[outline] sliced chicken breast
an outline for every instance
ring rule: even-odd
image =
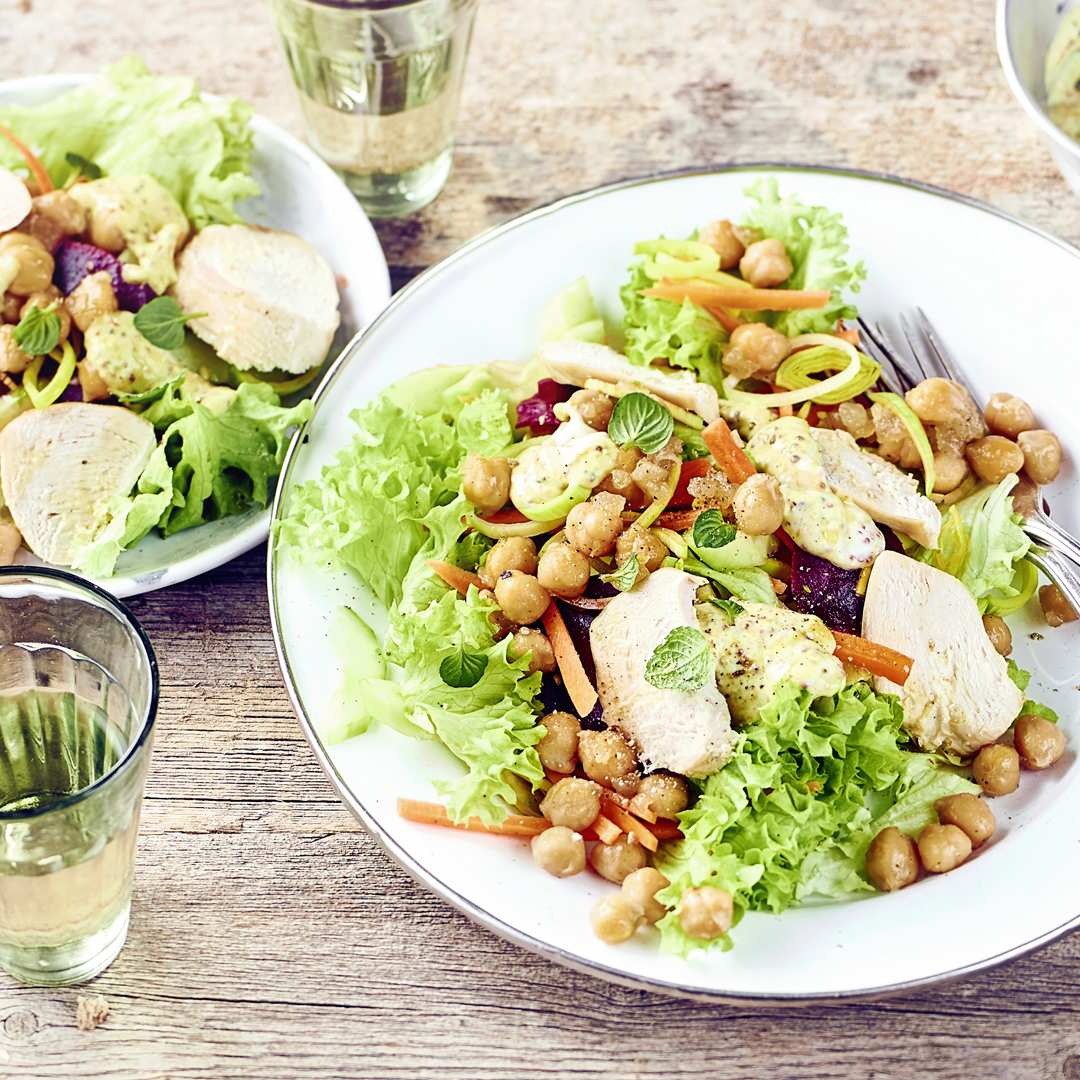
[[[874,521],[894,528],[911,537],[924,547],[932,549],[937,547],[941,524],[941,512],[932,501],[919,493],[916,480],[892,463],[862,449],[848,432],[812,427],[810,432],[821,449],[825,483],[836,493],[848,499],[866,511]]]
[[[292,234],[248,225],[212,225],[202,230],[182,251],[177,261],[178,279],[171,290],[186,313],[207,312],[206,316],[188,323],[194,332],[213,347],[221,357],[241,370],[267,372],[281,369],[294,375],[306,372],[324,360],[340,321],[338,292],[333,271],[323,256],[308,242]]]
[[[655,649],[676,626],[698,626],[694,608],[695,591],[705,580],[672,568],[661,568],[634,589],[614,597],[592,624],[590,638],[599,696],[605,721],[623,732],[636,747],[640,759],[652,768],[664,768],[688,776],[705,776],[717,770],[733,755],[736,740],[725,699],[712,680],[701,690],[691,692],[654,687],[644,679],[646,666]]]
[[[541,344],[537,353],[554,380],[566,384],[583,386],[588,378],[616,384],[630,383],[684,409],[694,412],[708,422],[720,417],[718,395],[714,387],[698,382],[691,371],[675,371],[635,365],[606,346],[587,342],[564,341]]]
[[[91,542],[110,519],[109,500],[129,494],[157,445],[153,426],[146,420],[125,408],[76,402],[55,404],[45,409],[26,411],[0,431],[0,476],[4,498],[27,547],[46,562],[70,566],[74,547]]]
[[[863,617],[862,636],[912,657],[914,664],[903,688],[880,676],[874,679],[875,690],[900,695],[904,712],[904,727],[925,751],[943,750],[966,756],[997,740],[1018,716],[1024,696],[1008,676],[1006,661],[994,650],[984,629],[976,601],[956,577],[889,550],[878,557],[869,575]]]

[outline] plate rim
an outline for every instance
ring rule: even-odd
[[[285,688],[304,737],[339,798],[385,852],[414,879],[480,925],[513,944],[577,972],[630,988],[716,1004],[796,1007],[834,1003],[869,1002],[940,985],[986,971],[1048,945],[1080,927],[1080,910],[1074,917],[1028,941],[975,962],[928,976],[864,989],[802,993],[761,993],[688,987],[665,979],[634,976],[601,963],[592,962],[508,925],[448,885],[416,859],[377,822],[351,790],[328,754],[299,696],[284,644],[279,606],[278,567],[282,559],[277,538],[272,533],[267,550],[267,577],[269,608],[274,645]],[[324,395],[368,339],[414,292],[476,250],[508,232],[567,207],[616,191],[687,177],[758,171],[825,174],[890,184],[938,197],[989,213],[1038,235],[1080,260],[1080,247],[1017,215],[973,197],[888,173],[823,165],[765,162],[751,162],[700,166],[651,173],[582,190],[531,209],[479,233],[445,258],[425,269],[396,293],[375,319],[347,345],[314,395],[312,416],[297,435],[304,436],[316,418]],[[298,437],[293,440],[283,464],[271,509],[273,523],[278,521],[299,450],[306,440]]]
[[[221,555],[206,561],[206,551],[194,553],[170,564],[163,570],[90,579],[66,566],[59,568],[93,583],[121,599],[127,598],[175,585],[220,568],[268,539],[272,513],[272,501],[253,515],[251,521],[218,547],[211,549]],[[327,163],[302,141],[271,120],[255,111],[250,122],[254,133],[275,143],[300,159],[325,182],[332,182],[348,193],[348,188]],[[342,358],[351,352],[361,334],[375,322],[391,299],[391,280],[385,252],[370,219],[357,202],[356,208],[363,223],[360,231],[369,233],[379,260],[372,268],[373,276],[378,278],[378,292],[372,303],[380,305],[378,315],[366,326],[362,326],[345,344],[326,370],[320,385],[335,376]],[[0,97],[53,90],[59,93],[83,84],[100,73],[57,72],[0,80]],[[225,100],[224,95],[203,93],[206,100]],[[300,430],[296,430],[290,443],[287,461]],[[31,562],[28,566],[53,564]]]

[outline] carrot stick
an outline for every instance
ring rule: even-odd
[[[635,837],[647,850],[656,851],[658,847],[658,841],[643,822],[613,803],[603,800],[604,805],[602,816],[613,821],[624,832]]]
[[[0,132],[21,154],[39,186],[39,194],[46,194],[55,190],[50,175],[41,162],[24,143],[23,143],[7,128],[0,123]]]
[[[858,349],[861,339],[860,332],[858,328],[845,329],[839,321],[837,327],[834,331],[833,335],[845,341]]]
[[[633,801],[611,790],[605,789],[601,792],[601,803],[613,805],[651,824],[656,822],[656,815],[650,810],[645,809],[639,810],[633,806]]]
[[[640,291],[641,295],[681,302],[687,299],[699,306],[711,309],[717,307],[743,311],[816,309],[825,307],[831,298],[831,293],[826,290],[743,289],[724,287],[705,282],[678,282],[662,277],[658,285]]]
[[[403,819],[419,823],[436,825],[464,830],[511,836],[534,836],[550,827],[550,822],[541,817],[508,814],[499,824],[486,825],[477,817],[473,817],[464,822],[454,822],[448,815],[445,807],[439,804],[404,798],[397,798],[397,813]]]
[[[776,530],[774,534],[781,543],[793,552],[797,550],[797,546],[785,530],[782,527]]]
[[[621,828],[608,817],[601,813],[592,824],[591,828],[601,842],[609,845],[623,835]]]
[[[721,469],[733,484],[740,484],[755,474],[757,470],[744,451],[735,441],[729,427],[723,419],[715,419],[702,432],[703,441]]]
[[[741,325],[745,322],[739,319],[723,308],[719,307],[708,306],[706,309],[723,327],[730,334]]]
[[[658,526],[680,532],[692,526],[704,509],[689,510],[662,513],[656,522]]]
[[[576,710],[581,717],[587,716],[596,705],[598,698],[596,691],[589,680],[562,616],[553,599],[541,618],[551,644],[564,685]]]
[[[649,828],[655,838],[661,841],[665,840],[680,839],[683,835],[677,822],[664,820],[661,820],[649,826]]]
[[[834,655],[844,662],[866,669],[874,675],[884,677],[899,685],[903,685],[910,674],[914,662],[912,658],[888,647],[858,636],[832,630],[835,641]]]
[[[688,485],[691,480],[705,477],[713,468],[713,462],[708,456],[687,461],[682,463],[678,483],[674,493],[668,505],[673,508],[688,508],[692,506],[693,498],[688,489]]]
[[[478,575],[448,563],[432,559],[426,560],[428,567],[447,584],[451,587],[456,589],[463,595],[467,594],[470,585],[475,585],[478,590],[485,587]]]
[[[792,405],[788,404],[785,404],[778,407],[777,412],[780,417],[790,417],[794,414]]]

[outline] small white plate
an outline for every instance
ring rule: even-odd
[[[381,727],[332,749],[321,745],[316,722],[333,688],[335,661],[326,642],[325,626],[339,604],[351,604],[378,628],[386,625],[369,591],[351,574],[328,575],[295,563],[289,550],[271,550],[268,564],[275,635],[286,683],[306,735],[344,801],[394,858],[420,880],[478,921],[513,941],[573,967],[628,984],[715,1000],[775,1002],[879,996],[964,975],[1026,952],[1080,925],[1080,788],[1075,748],[1080,707],[1077,624],[1048,630],[1034,605],[1011,620],[1017,663],[1035,673],[1028,695],[1055,707],[1071,743],[1065,758],[1046,774],[1024,773],[1018,793],[992,802],[999,832],[967,865],[898,893],[794,907],[779,917],[750,912],[733,932],[733,951],[696,953],[689,962],[658,954],[655,930],[617,947],[602,945],[589,930],[588,911],[612,886],[587,873],[559,881],[534,866],[525,842],[412,824],[396,817],[395,798],[436,799],[429,780],[460,776],[460,765],[438,745],[411,741]],[[737,219],[747,204],[741,190],[764,170],[734,168],[638,181],[582,194],[526,215],[473,241],[404,289],[319,389],[314,417],[286,463],[274,515],[284,513],[294,483],[316,478],[356,430],[347,415],[396,379],[431,364],[528,359],[544,303],[581,274],[587,275],[606,317],[622,318],[616,290],[625,279],[635,240],[682,235],[721,215]],[[1047,234],[982,204],[887,177],[776,167],[782,191],[842,213],[851,235],[851,258],[865,260],[870,278],[858,299],[864,313],[897,329],[893,313],[921,305],[964,367],[978,396],[1005,389],[1027,397],[1041,423],[1070,441],[1080,394],[1073,313],[1080,252]],[[1048,493],[1056,516],[1075,533],[1080,525],[1074,462],[1068,457],[1061,477]],[[1037,280],[1039,304],[1020,303],[1014,285]]]
[[[237,209],[245,220],[298,234],[313,244],[328,260],[340,280],[342,322],[331,347],[331,357],[336,357],[355,334],[367,326],[390,300],[389,274],[380,243],[365,213],[335,173],[309,148],[271,122],[257,116],[252,121],[255,137],[253,172],[263,194],[239,203]],[[153,533],[118,559],[113,576],[96,582],[118,597],[136,595],[187,580],[222,565],[267,539],[271,510],[254,508],[249,511],[177,533],[165,540]],[[0,83],[0,105],[39,105],[86,81],[90,76],[62,74],[33,77]],[[39,565],[41,561],[22,549],[18,561]]]

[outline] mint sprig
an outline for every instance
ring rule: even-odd
[[[703,688],[713,676],[713,660],[706,636],[698,629],[691,626],[678,626],[670,631],[648,660],[644,677],[646,682],[660,689],[674,689],[690,692]]]
[[[156,347],[167,350],[179,349],[184,344],[184,330],[187,322],[206,316],[206,312],[185,314],[172,296],[162,296],[149,301],[135,314],[134,325],[146,340]]]
[[[707,509],[697,516],[694,523],[692,541],[695,548],[719,548],[727,545],[735,539],[737,532],[736,527],[725,521],[722,512],[716,509]]]
[[[45,355],[55,348],[59,340],[61,329],[61,321],[54,302],[46,308],[32,306],[20,320],[12,332],[12,336],[21,350],[32,355]]]
[[[628,559],[614,572],[600,575],[600,580],[613,586],[621,592],[625,592],[633,588],[637,581],[639,566],[639,561],[636,553],[631,553]]]
[[[733,625],[735,618],[745,612],[745,608],[735,600],[729,599],[722,599],[714,597],[707,597],[708,602],[720,608],[727,614],[728,620],[728,625]]]
[[[468,688],[476,685],[482,677],[487,667],[488,659],[487,655],[466,653],[463,638],[459,643],[458,650],[443,660],[439,668],[440,678],[448,685],[455,688]]]
[[[100,179],[103,175],[102,169],[94,162],[75,152],[66,152],[65,157],[67,164],[77,170],[77,175],[81,175],[89,180]]]
[[[671,413],[656,400],[643,393],[632,392],[619,399],[614,408],[608,426],[608,435],[622,450],[635,446],[647,454],[655,453],[665,446],[673,433],[674,423]]]

